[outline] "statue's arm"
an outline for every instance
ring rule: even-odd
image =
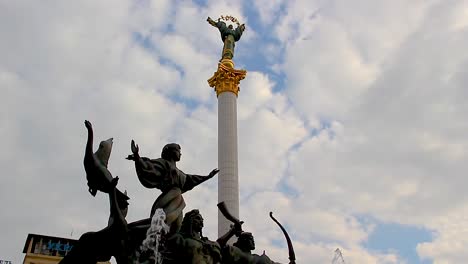
[[[215,27],[217,27],[217,23],[209,17],[207,19],[208,23]]]
[[[182,192],[184,192],[188,191],[192,189],[196,186],[214,177],[219,171],[219,169],[213,169],[207,176],[203,176],[191,174],[185,174],[186,176],[186,180],[182,189]],[[180,173],[183,173],[181,170]]]
[[[135,167],[138,178],[144,187],[149,188],[158,188],[159,185],[164,175],[168,170],[167,168],[167,164],[161,159],[152,160],[148,158],[144,157],[140,157],[139,152],[139,148],[132,139],[131,147],[133,154],[127,156],[127,160],[133,160],[135,164]]]
[[[237,228],[234,226],[232,226],[228,232],[227,232],[222,236],[218,238],[216,242],[220,245],[221,248],[224,248],[229,240],[230,239],[238,232]]]
[[[131,148],[132,154],[128,155],[126,159],[135,161],[135,165],[138,173],[138,171],[139,171],[151,173],[153,172],[153,169],[150,163],[150,159],[145,157],[141,157],[139,154],[139,147],[132,139],[131,144]]]
[[[235,29],[235,36],[234,34],[235,41],[238,41],[241,37],[245,29],[245,24],[243,24],[239,26]]]
[[[131,154],[126,157],[126,159],[135,161],[136,162],[140,162],[141,156],[140,158],[139,151],[139,147],[135,142],[133,139],[131,142],[131,148],[132,154]]]

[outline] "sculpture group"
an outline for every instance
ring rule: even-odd
[[[206,176],[187,174],[177,168],[176,164],[181,158],[181,147],[177,144],[171,143],[164,146],[160,158],[152,159],[140,156],[138,147],[132,139],[131,146],[132,153],[126,158],[134,162],[137,178],[144,187],[157,189],[161,192],[156,199],[150,211],[150,217],[139,221],[128,223],[125,218],[127,214],[129,197],[117,188],[119,177],[113,177],[107,166],[112,148],[112,138],[101,142],[97,151],[93,153],[93,144],[94,132],[91,122],[86,120],[85,124],[88,134],[84,158],[84,166],[90,194],[95,196],[98,190],[107,194],[109,198],[110,210],[108,225],[100,231],[86,233],[81,236],[78,242],[68,254],[62,259],[61,264],[94,264],[100,261],[108,261],[113,256],[119,264],[154,264],[158,263],[171,264],[235,264],[254,263],[263,264],[278,263],[273,261],[266,255],[256,255],[251,252],[255,247],[254,239],[251,233],[242,231],[243,222],[230,215],[223,203],[218,204],[219,209],[233,224],[230,230],[215,241],[210,240],[202,235],[203,225],[203,218],[198,209],[189,211],[183,216],[185,205],[183,193],[212,178],[218,173],[219,169],[214,169]],[[231,245],[227,243],[233,236],[237,236],[237,241]],[[288,245],[292,250],[292,246],[284,228],[280,225],[288,240]],[[295,263],[294,252],[290,256],[290,263]]]
[[[251,252],[255,249],[253,234],[242,230],[243,222],[231,215],[222,201],[217,205],[220,211],[232,224],[231,228],[223,235],[215,240],[211,240],[203,236],[203,218],[198,208],[182,214],[186,206],[183,194],[215,176],[220,170],[214,169],[206,176],[185,173],[176,166],[181,157],[181,146],[172,142],[163,147],[160,158],[153,159],[140,156],[140,148],[132,139],[131,144],[131,153],[126,159],[134,162],[137,178],[144,187],[158,190],[158,195],[149,212],[149,217],[129,224],[126,220],[129,196],[117,188],[119,178],[109,171],[108,164],[113,142],[112,138],[100,142],[98,150],[93,153],[94,133],[92,123],[86,120],[85,124],[88,134],[84,158],[84,165],[89,192],[94,197],[98,191],[108,194],[110,209],[109,221],[106,227],[99,231],[86,233],[81,236],[77,244],[62,260],[60,264],[94,264],[101,261],[107,261],[114,257],[118,264],[268,264],[275,263],[264,252],[261,256]],[[215,21],[208,17],[207,22],[219,29],[224,45],[221,59],[232,59],[234,52],[234,45],[240,38],[245,28],[234,17],[227,16],[221,18],[237,23],[236,29],[220,20]],[[288,244],[290,264],[295,264],[295,257],[291,241],[286,231],[270,212],[270,217],[278,224],[285,236]],[[227,242],[234,236],[238,238],[232,245]]]

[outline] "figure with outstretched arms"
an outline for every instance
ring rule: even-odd
[[[224,44],[222,55],[222,59],[232,59],[234,55],[235,42],[239,41],[245,29],[245,24],[238,24],[235,30],[232,25],[226,25],[226,23],[219,18],[216,22],[208,16],[207,20],[209,24],[217,28],[221,34],[221,38]]]
[[[220,170],[214,169],[206,176],[187,174],[177,168],[176,162],[180,161],[181,153],[180,145],[173,143],[165,145],[161,154],[161,158],[151,159],[139,156],[139,148],[132,139],[131,146],[132,154],[126,158],[134,161],[137,175],[139,180],[144,187],[149,188],[154,188],[159,189],[162,193],[158,196],[151,209],[150,219],[158,208],[163,209],[166,215],[166,223],[171,229],[168,233],[173,234],[179,230],[183,219],[183,211],[185,204],[182,194],[192,189],[198,185],[215,176]]]

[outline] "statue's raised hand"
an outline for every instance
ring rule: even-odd
[[[242,224],[244,224],[244,221],[240,221],[240,222],[234,224],[230,227],[234,230],[235,235],[238,237],[242,234],[243,230],[242,229]]]
[[[126,159],[131,160],[137,160],[139,157],[139,148],[137,144],[136,145],[133,139],[131,142],[131,150],[133,154],[129,155],[128,155]]]
[[[131,142],[131,150],[134,155],[138,155],[139,150],[139,146],[137,144],[136,145],[134,140],[133,139]]]
[[[215,168],[217,169],[213,169],[209,174],[207,177],[210,178],[214,177],[219,171],[219,169]]]
[[[244,31],[245,29],[245,24],[243,24],[239,26],[241,31]]]
[[[215,27],[216,27],[216,22],[209,17],[207,19],[208,23]]]

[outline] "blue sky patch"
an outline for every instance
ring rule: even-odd
[[[432,241],[432,232],[427,229],[419,227],[404,225],[393,223],[385,223],[375,220],[364,219],[360,218],[364,222],[376,224],[374,231],[370,235],[367,242],[365,242],[363,246],[371,251],[386,252],[393,251],[403,258],[409,263],[414,264],[427,264],[432,263],[428,260],[421,260],[417,254],[416,247],[419,243],[428,242]]]

